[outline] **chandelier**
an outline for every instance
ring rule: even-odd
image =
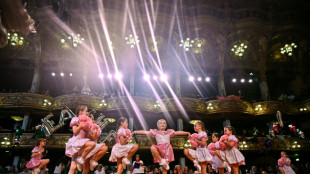
[[[65,39],[66,38],[62,38],[61,41],[61,43],[64,44],[66,43],[66,40],[67,39],[69,40],[67,42],[72,42],[73,47],[77,47],[79,43],[80,45],[84,40],[84,39],[80,34],[76,34],[76,35],[72,33],[70,34],[69,34],[67,38]]]
[[[8,35],[8,39],[9,41],[11,46],[20,46],[24,44],[24,37],[20,34],[16,32],[13,33],[9,32],[8,31],[7,37]]]
[[[185,39],[187,40],[183,40],[179,41],[181,42],[179,45],[181,48],[182,46],[185,51],[189,51],[191,47],[193,47],[194,40],[192,40],[189,38]]]
[[[244,52],[247,47],[248,46],[244,43],[242,42],[239,44],[235,44],[231,50],[236,56],[242,57],[244,54]]]
[[[130,45],[130,48],[134,48],[136,44],[137,45],[140,41],[138,38],[138,36],[136,36],[134,37],[131,33],[128,37],[125,37],[126,43],[126,44]]]
[[[293,49],[298,47],[297,46],[295,43],[290,43],[292,44],[284,44],[286,45],[279,50],[281,50],[281,54],[283,54],[287,53],[289,55],[287,56],[292,56],[293,52]]]

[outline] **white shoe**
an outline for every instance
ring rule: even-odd
[[[229,173],[231,172],[231,168],[229,164],[225,161],[224,162],[224,168],[226,168]]]
[[[32,171],[36,174],[39,174],[41,172],[40,168],[36,168]]]
[[[76,160],[76,163],[78,171],[80,171],[81,173],[84,164],[85,162],[83,158],[82,157],[78,157]]]
[[[200,173],[201,173],[201,167],[198,161],[196,160],[193,161],[195,167],[197,168],[197,172]]]
[[[159,164],[162,165],[165,170],[169,170],[170,168],[170,166],[168,165],[166,160],[164,159],[162,159]]]
[[[125,156],[122,160],[122,163],[123,169],[127,169],[126,168],[130,163],[130,162]]]
[[[98,164],[98,162],[95,162],[92,158],[90,161],[90,170],[93,171]]]

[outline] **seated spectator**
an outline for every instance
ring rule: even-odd
[[[97,166],[97,170],[93,173],[96,174],[105,174],[105,172],[103,168],[102,164],[100,164]]]
[[[19,174],[31,174],[32,172],[28,170],[29,169],[25,166],[23,169],[23,171]]]

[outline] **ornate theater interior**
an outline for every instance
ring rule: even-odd
[[[35,23],[32,30],[27,33],[10,26],[15,7],[9,7],[4,0],[0,2],[1,29],[0,34],[0,85],[0,166],[16,165],[23,156],[28,160],[38,137],[46,137],[49,162],[48,167],[53,172],[57,160],[65,155],[65,146],[72,134],[69,117],[63,120],[61,116],[63,110],[68,108],[74,112],[77,105],[85,105],[92,110],[96,119],[104,114],[101,138],[105,138],[111,130],[117,131],[116,121],[122,116],[128,118],[131,131],[157,129],[157,120],[166,119],[169,129],[188,131],[194,133],[193,123],[199,120],[204,123],[211,143],[211,133],[216,132],[223,134],[224,126],[231,125],[236,129],[240,151],[244,154],[247,164],[239,168],[246,173],[254,165],[267,170],[270,166],[274,172],[281,151],[287,151],[298,173],[309,173],[310,131],[310,42],[309,12],[310,2],[306,0],[293,1],[287,0],[216,0],[25,0],[21,0],[23,6]],[[193,163],[184,157],[183,150],[191,147],[186,136],[175,136],[171,140],[176,160],[170,164],[193,167]],[[154,143],[154,139],[144,135],[136,135],[132,141],[139,144],[138,153],[146,166],[154,166],[150,147]],[[109,161],[109,152],[98,162],[106,166],[115,166]],[[110,152],[115,139],[108,142]],[[114,169],[107,167],[106,173]]]

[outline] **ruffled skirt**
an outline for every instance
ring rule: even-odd
[[[111,162],[117,162],[117,158],[127,157],[125,156],[127,156],[129,151],[133,148],[134,144],[128,144],[122,145],[119,143],[118,143],[113,146],[109,160]]]
[[[295,173],[291,167],[286,165],[285,165],[282,167],[285,173],[286,174],[295,174]]]
[[[87,159],[91,157],[98,152],[101,147],[106,145],[103,143],[99,143],[101,144],[95,144],[97,145],[93,148],[95,149],[92,149],[90,153],[86,156],[86,160]]]
[[[213,158],[213,157],[210,153],[206,147],[199,147],[195,150],[191,149],[189,149],[189,153],[191,156],[193,158],[198,160],[198,162],[211,162]]]
[[[220,160],[218,156],[214,155],[213,159],[212,163],[213,161],[212,168],[213,169],[216,171],[218,171],[218,168],[223,168],[225,167],[223,162]],[[222,159],[225,159],[225,155],[224,151],[220,151],[220,156],[221,154]]]
[[[91,140],[87,138],[82,138],[78,136],[73,136],[73,137],[69,139],[67,145],[66,143],[66,148],[65,152],[66,156],[70,157],[70,158],[74,157],[85,144],[89,141]]]
[[[156,147],[158,150],[162,158],[166,160],[167,162],[171,162],[174,161],[174,154],[173,149],[170,143],[165,143],[163,144],[159,144],[157,145],[153,144],[152,147]],[[156,158],[155,159],[155,155],[154,157],[153,155],[154,163],[160,163],[160,160]]]
[[[27,163],[26,167],[29,169],[35,168],[40,165],[41,161],[42,161],[41,158],[37,158],[33,157],[35,158],[31,158],[29,162]]]
[[[230,149],[226,149],[225,152],[225,156],[227,160],[227,161],[230,165],[233,164],[238,164],[239,166],[241,165],[245,165],[245,159],[241,152],[236,148],[232,148]]]

